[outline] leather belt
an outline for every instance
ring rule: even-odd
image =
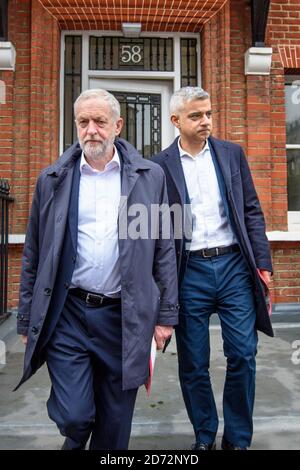
[[[192,251],[190,251],[190,256],[195,256],[203,258],[209,258],[224,255],[229,253],[238,252],[240,251],[239,244],[229,246],[225,247],[208,248]]]
[[[80,288],[73,288],[68,290],[69,294],[73,295],[77,297],[86,302],[86,304],[97,307],[115,303],[118,301],[120,302],[121,300],[121,295],[120,297],[114,296],[116,297],[110,297],[103,295],[105,294],[100,294],[86,291]]]

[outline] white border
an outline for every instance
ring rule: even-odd
[[[170,72],[124,71],[97,71],[88,69],[89,53],[89,36],[107,36],[124,37],[123,32],[107,30],[103,31],[95,30],[87,31],[65,30],[61,32],[61,49],[60,72],[60,118],[59,145],[60,153],[63,152],[64,107],[64,74],[65,70],[64,66],[65,36],[71,35],[82,36],[82,73],[81,77],[82,91],[88,88],[89,79],[93,77],[104,78],[124,78],[166,80],[172,80],[174,89],[175,90],[179,89],[181,85],[180,60],[180,38],[195,38],[197,41],[197,67],[198,83],[201,87],[201,62],[200,39],[200,33],[175,33],[145,32],[141,33],[140,37],[149,37],[170,38],[174,39],[173,56],[174,71]]]

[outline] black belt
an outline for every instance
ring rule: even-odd
[[[193,251],[190,251],[190,256],[197,256],[203,258],[210,258],[212,257],[224,255],[229,253],[238,252],[240,251],[239,244],[229,246],[225,247],[207,248],[202,249]]]
[[[102,294],[95,293],[86,291],[80,288],[71,288],[73,289],[69,289],[69,294],[73,295],[85,301],[87,305],[91,305],[97,307],[115,303],[121,301],[121,297],[109,297]]]

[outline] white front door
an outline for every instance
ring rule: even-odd
[[[124,125],[121,136],[130,142],[145,158],[149,158],[156,153],[170,145],[175,136],[175,131],[170,121],[169,110],[169,104],[172,92],[172,81],[145,80],[99,78],[90,78],[89,83],[89,89],[102,88],[107,90],[114,94],[120,103],[121,107],[121,114],[124,120]]]

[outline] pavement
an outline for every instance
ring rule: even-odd
[[[260,333],[257,361],[257,383],[254,416],[254,435],[251,450],[300,450],[300,305],[298,314],[288,321],[272,319],[276,338],[270,338]],[[54,423],[47,417],[46,404],[49,394],[50,384],[46,366],[42,367],[35,375],[16,392],[11,392],[20,379],[22,370],[24,347],[15,332],[16,319],[13,313],[0,327],[0,368],[0,450],[56,450],[61,447],[63,440]],[[139,391],[133,421],[130,450],[189,450],[194,441],[193,430],[188,418],[182,398],[178,380],[176,344],[173,338],[165,354],[159,352],[156,359],[152,389],[149,397],[142,386]],[[211,375],[220,421],[216,447],[220,448],[223,427],[222,410],[222,393],[224,381],[225,369],[220,328],[215,319],[210,329],[211,341]],[[1,356],[1,345],[2,351],[5,344],[6,354]]]

